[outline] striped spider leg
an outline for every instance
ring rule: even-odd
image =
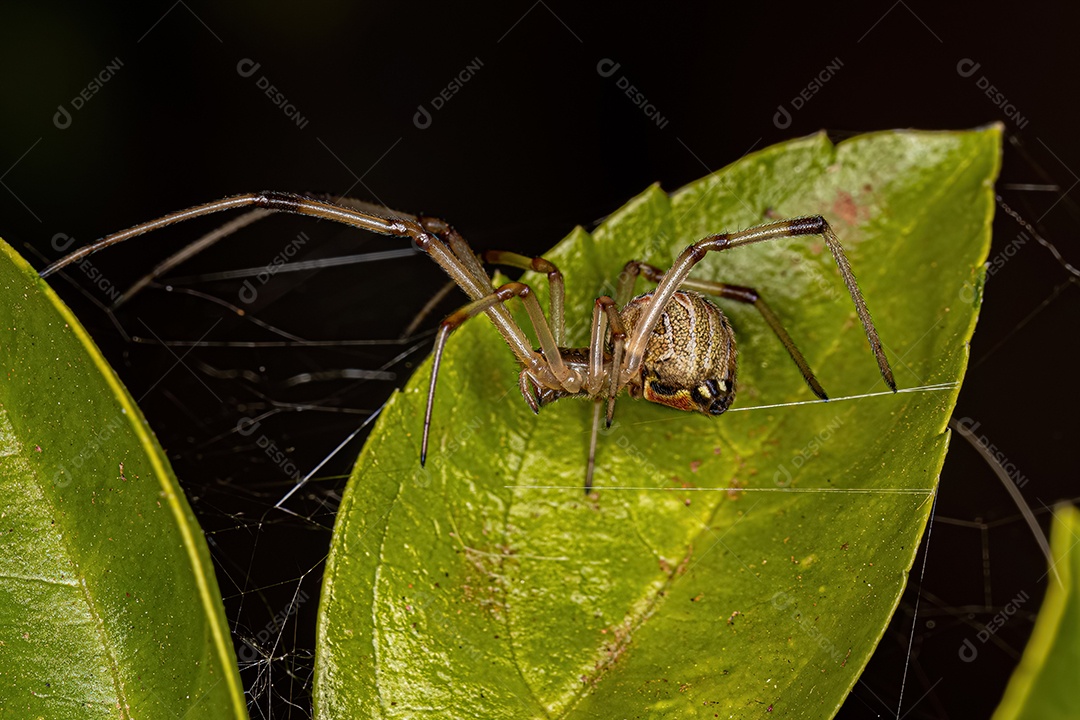
[[[426,460],[436,384],[445,345],[451,333],[465,321],[481,313],[486,314],[507,343],[521,367],[518,386],[532,411],[564,397],[586,397],[595,400],[585,484],[586,493],[592,488],[597,438],[601,414],[610,427],[617,395],[625,389],[631,396],[682,410],[718,415],[726,411],[734,399],[737,361],[734,333],[724,314],[700,292],[754,305],[786,348],[813,392],[825,400],[826,394],[778,318],[755,290],[745,287],[692,279],[688,274],[708,253],[786,237],[821,235],[837,263],[886,384],[896,391],[893,375],[876,330],[843,249],[827,222],[819,215],[769,223],[737,232],[711,235],[687,247],[667,271],[634,260],[627,264],[614,299],[605,295],[594,300],[589,347],[566,348],[563,275],[549,260],[493,250],[482,255],[486,262],[546,273],[550,291],[549,321],[529,285],[512,281],[495,289],[479,257],[449,224],[436,218],[400,213],[348,198],[336,202],[312,196],[274,191],[232,196],[180,211],[108,236],[53,263],[40,273],[43,278],[104,248],[175,223],[240,207],[307,215],[390,236],[406,238],[431,257],[470,298],[469,303],[442,321],[436,342],[421,447],[421,465]],[[524,304],[539,345],[535,349],[504,304],[516,297]],[[630,298],[638,274],[658,283],[654,291]]]

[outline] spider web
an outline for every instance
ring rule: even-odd
[[[322,572],[334,519],[352,463],[383,403],[431,348],[431,329],[400,336],[445,278],[425,257],[387,258],[385,241],[360,238],[354,231],[278,217],[185,264],[113,314],[100,314],[96,338],[135,395],[161,440],[207,535],[221,586],[252,718],[310,718],[316,617]],[[954,434],[931,521],[900,605],[877,650],[840,713],[841,718],[887,717],[930,718],[989,716],[1022,651],[1049,581],[1040,547],[1020,509],[975,447]],[[1062,448],[1070,434],[1069,425],[1051,421],[1077,400],[1075,387],[1058,387],[1057,379],[1071,376],[1060,332],[1080,310],[1079,272],[1049,239],[1075,231],[1080,212],[1063,194],[1076,178],[1046,147],[1027,148],[1012,137],[1005,164],[984,307],[955,417],[999,463],[1046,533],[1055,501],[1075,501]],[[315,266],[291,273],[274,264],[291,245]],[[422,327],[429,328],[461,299],[452,295],[436,306]],[[335,258],[359,252],[372,265],[327,267]],[[187,228],[167,231],[179,240],[195,234]],[[251,273],[238,270],[234,257],[243,257]],[[83,292],[88,302],[104,308],[93,293]]]

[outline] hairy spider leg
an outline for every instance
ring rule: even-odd
[[[803,356],[775,313],[760,295],[756,289],[719,282],[688,278],[682,282],[681,287],[754,306],[781,342],[800,371],[805,381],[815,395],[824,400],[829,398]],[[623,277],[629,278],[630,286],[639,274],[648,280],[657,283],[661,282],[665,274],[663,270],[649,264],[631,260],[625,267]]]
[[[174,224],[224,211],[246,208],[306,215],[385,235],[411,239],[419,249],[429,255],[475,303],[492,293],[492,285],[476,256],[457,232],[441,220],[390,211],[361,201],[350,201],[347,206],[300,194],[279,192],[260,192],[232,196],[178,211],[107,236],[64,257],[45,268],[39,275],[44,278],[94,253],[124,241]],[[533,349],[503,303],[495,301],[484,309],[519,361],[540,383],[553,388],[564,387],[571,378],[549,330],[541,344],[556,350],[545,357]],[[247,223],[257,220],[259,216],[249,213],[246,217]]]
[[[589,380],[590,395],[596,397],[593,414],[584,490],[588,494],[592,488],[595,466],[595,457],[602,407],[606,396],[606,407],[605,427],[610,428],[613,417],[615,401],[620,388],[619,382],[627,333],[623,322],[619,314],[616,302],[610,296],[602,296],[595,299],[590,347],[590,367]],[[606,391],[603,387],[604,377],[603,367],[605,343],[609,326],[612,356]]]
[[[311,216],[385,235],[411,239],[419,249],[427,254],[475,301],[491,293],[492,287],[485,274],[477,272],[463,259],[453,252],[450,246],[436,235],[424,228],[417,217],[402,213],[388,218],[371,210],[368,203],[354,202],[359,207],[348,207],[316,198],[293,193],[273,192],[260,192],[232,196],[178,211],[107,236],[64,257],[45,268],[39,275],[44,278],[94,253],[129,239],[181,222],[233,209],[254,208]],[[532,350],[524,334],[502,304],[489,308],[489,316],[521,363],[545,375],[547,366],[539,355]]]
[[[809,216],[765,224],[740,231],[709,236],[690,245],[680,254],[654,291],[650,305],[632,333],[627,351],[628,358],[621,380],[621,385],[627,384],[641,369],[646,347],[650,337],[673,294],[684,284],[694,266],[711,251],[720,251],[764,241],[796,236],[821,235],[834,258],[857,311],[884,381],[891,390],[896,391],[895,380],[874,324],[843,249],[827,221],[822,216]]]
[[[529,286],[519,282],[510,282],[501,286],[489,295],[474,301],[447,316],[440,325],[435,345],[432,370],[425,414],[420,460],[423,467],[426,459],[433,405],[438,374],[445,345],[451,333],[467,320],[489,309],[497,304],[503,304],[514,297],[520,297],[524,304],[546,357],[555,356],[561,358],[560,350],[555,344],[554,337],[537,299]]]
[[[549,284],[550,321],[557,345],[561,347],[566,345],[565,306],[565,290],[563,276],[555,264],[542,257],[530,257],[508,251],[490,250],[483,253],[484,261],[490,264],[501,265],[545,273]]]

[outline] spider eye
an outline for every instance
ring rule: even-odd
[[[728,408],[733,400],[732,385],[727,379],[714,379],[710,378],[692,392],[692,396],[702,409],[702,411],[714,415],[723,414]]]
[[[728,408],[733,399],[731,395],[724,395],[713,400],[708,408],[708,412],[713,415],[720,415],[727,411]]]
[[[729,386],[727,381],[710,378],[705,382],[705,386],[709,391],[708,397],[714,398],[718,397],[722,394],[728,392]]]
[[[694,400],[700,404],[705,405],[720,398],[728,393],[729,389],[729,384],[727,380],[710,378],[697,387],[693,389],[691,395]]]

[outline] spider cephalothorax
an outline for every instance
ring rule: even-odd
[[[546,273],[550,288],[550,311],[546,317],[529,285],[514,281],[495,288],[480,259],[452,227],[440,219],[399,213],[348,198],[333,202],[310,196],[275,191],[233,196],[184,210],[106,237],[61,259],[41,272],[42,278],[105,247],[171,224],[225,210],[247,207],[309,215],[383,234],[407,238],[439,264],[472,301],[442,322],[436,344],[421,446],[421,464],[426,456],[435,387],[442,353],[450,333],[467,319],[485,312],[521,364],[519,387],[532,410],[564,397],[587,397],[594,400],[593,425],[585,483],[586,492],[591,488],[599,423],[606,406],[606,421],[610,426],[616,397],[625,389],[630,395],[679,409],[717,415],[727,410],[735,394],[736,353],[734,334],[723,313],[700,293],[754,305],[778,337],[814,393],[825,399],[825,393],[776,315],[753,288],[690,278],[691,269],[709,253],[783,237],[821,235],[833,256],[856,309],[885,382],[895,391],[893,376],[875,328],[842,247],[826,221],[820,215],[777,221],[740,231],[708,236],[686,247],[667,271],[636,261],[629,261],[619,279],[615,298],[603,296],[595,300],[588,348],[565,348],[564,289],[562,275],[551,261],[494,250],[481,256],[487,262]],[[515,296],[523,302],[540,347],[535,347],[504,305]],[[633,298],[634,286],[639,274],[658,284],[654,291]]]
[[[734,395],[737,353],[732,328],[719,308],[698,293],[680,291],[675,293],[648,343],[638,376],[627,378],[626,389],[630,396],[682,410],[718,415],[727,410]],[[547,387],[527,369],[521,371],[522,394],[532,409],[569,397],[588,397],[590,393],[583,387],[575,392],[560,388]],[[571,373],[583,377],[589,373],[590,348],[560,348],[561,360]],[[632,299],[618,314],[628,334],[632,332],[643,311],[651,301],[652,293],[647,293]],[[611,374],[612,350],[610,346],[603,350],[604,375]]]

